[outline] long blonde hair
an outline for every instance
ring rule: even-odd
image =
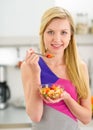
[[[46,28],[50,23],[53,19],[57,18],[62,19],[68,19],[71,27],[71,33],[72,33],[70,42],[67,48],[66,48],[64,53],[66,66],[67,68],[67,72],[70,79],[75,86],[77,90],[78,94],[78,98],[87,98],[88,94],[88,84],[85,79],[84,76],[84,75],[81,68],[82,68],[81,65],[81,61],[79,57],[77,52],[77,48],[75,40],[75,27],[72,16],[70,14],[68,11],[60,7],[53,7],[51,8],[45,12],[43,16],[42,15],[41,23],[40,32],[40,36],[41,52],[43,53],[45,52],[44,37],[43,39],[44,35],[44,32]]]

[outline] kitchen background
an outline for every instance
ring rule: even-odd
[[[46,9],[55,5],[64,7],[65,8],[69,10],[72,14],[74,18],[76,25],[77,29],[76,27],[77,34],[76,36],[79,50],[82,57],[88,63],[90,76],[91,86],[91,90],[92,92],[93,82],[92,84],[93,76],[93,71],[92,67],[93,62],[93,58],[92,54],[93,50],[93,15],[92,11],[93,7],[93,1],[91,0],[86,0],[86,2],[83,0],[73,1],[75,0],[46,0],[48,1],[40,0],[39,1],[35,0],[34,2],[30,0],[0,0],[0,66],[4,65],[6,69],[6,79],[11,91],[11,100],[18,97],[23,97],[23,91],[22,84],[20,76],[20,70],[17,65],[20,60],[23,60],[27,49],[31,47],[38,51],[39,51],[39,39],[38,35],[40,23],[40,20],[43,13]]]
[[[93,94],[93,12],[93,0],[77,0],[79,1],[71,0],[33,0],[35,1],[29,0],[0,0],[0,67],[3,67],[5,74],[3,74],[3,77],[9,87],[11,94],[10,102],[14,102],[14,100],[19,101],[23,101],[24,99],[23,87],[22,84],[20,70],[20,62],[24,59],[26,51],[30,47],[36,49],[34,50],[39,51],[39,34],[38,36],[41,17],[45,10],[53,6],[61,6],[69,10],[74,18],[76,26],[76,37],[79,50],[80,54],[85,61],[87,62],[89,70],[90,81],[90,85],[92,94]],[[2,72],[0,76],[0,78],[1,82],[2,80]]]
[[[4,65],[6,69],[6,79],[9,86],[11,90],[11,100],[14,98],[19,97],[23,97],[23,91],[22,84],[20,76],[20,70],[17,65],[18,65],[18,61],[23,60],[27,49],[31,47],[38,51],[39,51],[39,39],[38,35],[40,22],[41,17],[43,13],[46,9],[55,5],[61,6],[69,10],[72,14],[74,18],[75,22],[77,26],[77,30],[78,35],[76,35],[77,39],[78,46],[80,53],[80,54],[84,60],[88,63],[90,76],[91,86],[91,90],[92,92],[93,82],[92,84],[93,76],[93,68],[92,70],[93,58],[92,54],[93,48],[93,15],[92,11],[93,7],[93,1],[91,0],[86,0],[86,2],[83,0],[74,1],[74,0],[63,0],[46,0],[48,1],[40,0],[39,1],[35,0],[33,3],[31,0],[0,0],[0,66]]]

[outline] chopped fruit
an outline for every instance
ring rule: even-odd
[[[91,102],[92,112],[93,114],[93,96],[91,96]]]
[[[93,105],[93,96],[91,96],[91,102]]]
[[[49,58],[53,58],[55,56],[51,54],[47,54],[46,57]]]
[[[60,98],[63,91],[63,88],[59,87],[61,86],[59,85],[54,84],[50,86],[49,87],[45,85],[44,87],[40,89],[40,93],[46,98],[46,97],[50,97],[52,99],[56,99]]]

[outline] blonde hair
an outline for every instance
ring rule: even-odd
[[[47,26],[49,25],[52,20],[56,18],[63,19],[68,19],[71,29],[71,33],[72,33],[70,42],[68,46],[65,50],[64,57],[65,55],[65,61],[67,68],[67,73],[70,79],[75,86],[77,90],[78,94],[78,98],[87,98],[88,94],[88,85],[85,80],[84,75],[81,68],[82,68],[81,65],[81,60],[80,60],[77,52],[77,48],[75,40],[75,35],[74,37],[75,31],[75,27],[72,16],[70,14],[68,11],[60,7],[53,7],[51,8],[45,12],[43,16],[42,17],[41,21],[40,34],[41,52],[44,53],[45,51],[45,47],[43,38],[44,32],[45,31]]]

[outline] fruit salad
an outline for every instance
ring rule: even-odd
[[[40,89],[40,93],[45,97],[43,98],[47,98],[48,97],[52,99],[56,99],[60,98],[62,93],[64,89],[59,86],[61,85],[51,84],[53,85],[48,85],[42,86],[44,87]]]

